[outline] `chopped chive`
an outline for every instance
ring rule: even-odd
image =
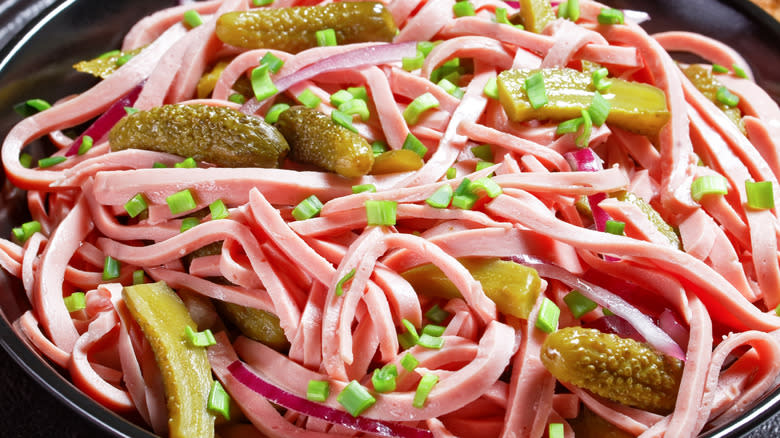
[[[774,208],[773,187],[771,181],[752,182],[746,179],[745,186],[747,197],[747,206],[752,209],[770,209]]]
[[[443,78],[447,78],[451,82],[456,83],[459,81],[460,73],[460,62],[459,58],[453,58],[443,64],[432,72],[430,78],[429,78],[432,82],[437,83]]]
[[[84,292],[74,292],[68,296],[63,298],[64,303],[68,312],[75,312],[86,308],[86,301]]]
[[[352,100],[345,102],[338,106],[338,111],[342,112],[350,116],[356,115],[360,116],[361,120],[365,122],[370,118],[370,112],[367,105],[366,101],[359,99],[352,99]]]
[[[565,434],[564,433],[564,427],[563,423],[550,423],[548,426],[548,438],[564,438]]]
[[[105,281],[113,280],[119,278],[120,274],[120,265],[119,261],[110,256],[106,256],[104,262],[104,267],[102,275],[102,280]]]
[[[418,41],[416,46],[417,50],[427,57],[427,56],[435,46],[437,44],[436,43],[429,41]]]
[[[134,53],[126,53],[118,58],[116,61],[116,66],[120,67],[122,66],[131,60],[135,55]]]
[[[454,179],[457,175],[456,176],[457,172],[456,169],[453,167],[449,167],[451,168],[448,168],[445,175],[447,179]]]
[[[404,350],[408,349],[416,345],[419,340],[419,335],[415,327],[411,322],[406,319],[402,319],[401,322],[406,330],[402,333],[398,335],[399,343]]]
[[[444,89],[447,93],[459,99],[463,97],[465,93],[462,89],[445,78],[442,78],[437,84],[440,88]]]
[[[397,202],[386,200],[366,200],[365,205],[367,224],[370,226],[392,226],[396,224],[396,218]]]
[[[602,313],[606,316],[614,316],[615,314],[607,308],[606,307],[602,307]]]
[[[183,15],[183,21],[189,28],[193,28],[203,24],[203,20],[199,13],[195,10],[187,10]]]
[[[470,187],[471,181],[469,178],[465,177],[463,179],[454,192],[455,195],[460,195],[468,193],[470,193]]]
[[[265,64],[253,69],[251,73],[251,81],[252,89],[255,97],[259,102],[277,93],[278,89],[273,83],[270,77],[269,65]]]
[[[12,229],[12,233],[15,239],[21,243],[22,243],[26,240],[24,232],[21,227],[15,227]]]
[[[602,8],[599,13],[597,17],[598,23],[606,25],[624,24],[624,15],[622,11],[618,9],[608,8]]]
[[[434,337],[440,337],[445,333],[446,327],[440,325],[432,324],[428,324],[423,328],[422,332],[424,335],[428,335]]]
[[[32,164],[33,159],[31,155],[26,153],[22,153],[19,158],[20,164],[21,165],[26,168],[30,168]]]
[[[372,375],[372,383],[374,390],[380,393],[385,393],[394,391],[396,388],[396,379],[398,375],[397,367],[393,364],[388,364],[380,368],[375,369]]]
[[[694,201],[699,202],[703,196],[713,194],[724,195],[728,193],[728,183],[724,176],[718,175],[707,175],[695,178],[691,185],[691,195]]]
[[[354,417],[358,416],[376,402],[376,399],[370,394],[366,388],[359,384],[356,380],[352,380],[341,392],[337,397],[337,401]]]
[[[143,194],[139,192],[124,204],[124,208],[131,218],[134,218],[140,214],[148,208],[148,204]]]
[[[716,98],[720,103],[729,107],[736,107],[739,103],[739,97],[734,94],[724,86],[722,86],[717,89],[716,94]]]
[[[475,171],[479,171],[492,166],[496,164],[495,163],[490,161],[477,161]]]
[[[195,209],[197,205],[192,194],[189,189],[184,189],[184,190],[177,192],[166,197],[166,202],[169,207],[170,212],[174,215]]]
[[[567,18],[572,21],[576,22],[580,17],[580,11],[579,0],[568,0],[566,10],[567,8]]]
[[[421,52],[417,51],[415,57],[402,57],[402,66],[403,70],[410,72],[421,68],[424,64],[425,56]]]
[[[512,25],[508,18],[507,9],[502,7],[497,7],[495,10],[495,22],[501,24],[505,24]]]
[[[424,405],[431,391],[438,381],[439,377],[434,374],[426,373],[421,379],[417,387],[413,400],[413,406],[417,408],[422,408]]]
[[[374,156],[379,155],[387,151],[388,149],[387,145],[384,142],[380,141],[373,141],[371,145]]]
[[[349,87],[348,86],[347,91],[353,95],[355,99],[360,99],[366,101],[368,101],[368,95],[365,86],[359,86],[357,87]]]
[[[589,143],[592,130],[592,120],[589,111],[583,109],[581,112],[583,122],[582,125],[582,131],[575,140],[576,145],[581,148],[587,147]]]
[[[539,329],[547,333],[551,333],[558,329],[558,321],[560,314],[560,310],[556,304],[545,296],[540,307],[537,318],[534,325]]]
[[[166,164],[158,162],[154,162],[152,166],[152,168],[167,168],[168,166]]]
[[[185,336],[190,345],[197,347],[207,347],[216,344],[216,341],[210,329],[205,330],[200,332],[195,332],[189,325],[185,325]]]
[[[477,196],[469,193],[465,193],[467,194],[454,195],[452,201],[452,206],[461,209],[465,210],[469,210],[473,208],[478,198]]]
[[[475,10],[472,4],[467,0],[462,0],[457,2],[453,6],[453,12],[455,17],[472,16],[476,16]]]
[[[284,66],[284,61],[279,58],[270,52],[266,52],[264,56],[259,60],[259,65],[267,65],[270,72],[275,74],[279,72],[279,70]]]
[[[445,183],[440,187],[429,197],[425,201],[429,206],[436,208],[447,208],[451,202],[454,192],[450,184]]]
[[[200,224],[200,219],[199,219],[195,217],[188,217],[183,219],[180,228],[180,232],[184,232]]]
[[[376,186],[373,184],[368,183],[370,184],[364,184],[352,186],[352,190],[353,194],[363,193],[364,192],[369,192],[373,193],[377,191]]]
[[[233,93],[229,96],[228,97],[228,101],[239,104],[244,104],[246,100],[245,96],[239,93]]]
[[[424,157],[427,153],[428,149],[424,144],[411,133],[409,133],[406,138],[403,144],[402,149],[406,149],[411,150],[418,154],[420,157]]]
[[[490,198],[494,198],[502,193],[502,189],[500,185],[499,185],[489,177],[483,177],[476,180],[470,184],[469,189],[472,193],[478,193],[484,191]]]
[[[30,116],[38,112],[44,111],[46,109],[50,108],[51,106],[48,102],[42,99],[32,99],[16,104],[13,108],[17,113],[25,117]]]
[[[212,412],[218,413],[223,416],[226,420],[230,420],[230,396],[223,388],[219,381],[215,380],[212,384],[208,398],[207,409]]]
[[[493,77],[488,80],[483,89],[483,94],[488,97],[492,99],[498,99],[499,97],[498,95],[497,78]]]
[[[434,323],[439,324],[445,321],[450,315],[447,311],[438,306],[438,304],[434,304],[425,314],[425,317],[429,320]]]
[[[326,401],[329,395],[329,391],[330,389],[328,381],[318,380],[311,380],[308,382],[307,389],[306,398],[311,401],[322,402]]]
[[[607,220],[605,224],[605,232],[616,235],[624,235],[625,222],[613,220]]]
[[[594,93],[593,100],[587,110],[591,118],[592,124],[596,126],[600,126],[604,124],[607,118],[611,108],[611,105],[598,91]]]
[[[531,105],[534,109],[540,108],[548,103],[548,99],[545,88],[544,79],[541,72],[536,72],[525,79],[525,89]]]
[[[343,289],[343,285],[348,281],[352,279],[356,273],[356,269],[354,268],[353,268],[338,281],[335,288],[335,294],[336,296],[340,296],[344,293]]]
[[[729,72],[728,68],[718,64],[712,64],[712,72],[716,74],[722,74],[727,73]]]
[[[24,223],[19,227],[15,227],[12,231],[14,235],[20,243],[24,243],[28,239],[36,232],[40,232],[42,228],[40,222],[36,221],[30,221]]]
[[[309,108],[315,108],[321,103],[321,99],[314,94],[311,90],[307,88],[297,96],[297,100],[305,106]]]
[[[229,212],[224,202],[220,199],[218,199],[210,204],[209,205],[210,214],[212,220],[217,220],[226,218],[229,216]]]
[[[419,361],[410,353],[406,353],[401,359],[400,362],[401,366],[408,371],[412,371],[419,365]]]
[[[38,168],[46,168],[54,166],[63,162],[67,160],[67,158],[63,156],[54,156],[50,157],[43,158],[38,160]]]
[[[742,78],[746,79],[749,77],[748,76],[745,70],[735,63],[731,66],[736,76]]]
[[[132,280],[134,285],[141,284],[145,283],[145,271],[143,270],[135,270],[132,275]]]
[[[440,103],[432,93],[426,92],[413,100],[403,112],[403,116],[406,122],[411,125],[418,123],[420,116],[428,110],[438,107]]]
[[[358,132],[357,128],[353,125],[352,120],[352,116],[345,113],[339,110],[333,110],[331,113],[331,118],[333,122],[351,131],[356,133]]]
[[[197,166],[197,162],[192,157],[188,157],[180,162],[174,164],[174,168],[196,168]]]
[[[120,55],[121,53],[120,49],[116,49],[114,50],[108,51],[102,54],[97,57],[99,59],[104,59]]]
[[[567,1],[563,1],[558,5],[557,16],[559,18],[567,18],[568,16],[568,3]]]
[[[576,290],[573,290],[566,295],[565,295],[563,299],[574,317],[578,319],[591,311],[595,310],[599,305],[585,296],[580,292]]]
[[[81,143],[78,149],[77,153],[78,155],[82,155],[89,151],[91,149],[93,145],[93,141],[92,137],[88,135],[84,135],[81,140]]]
[[[321,30],[316,31],[315,35],[317,43],[317,45],[322,47],[327,46],[338,46],[335,30],[331,28]]]
[[[494,156],[491,145],[487,144],[471,147],[470,150],[474,156],[482,160],[487,161],[493,161]]]
[[[341,105],[345,103],[354,99],[354,96],[350,92],[345,89],[342,89],[330,95],[330,103],[337,108]]]
[[[269,109],[267,115],[266,113],[265,121],[272,124],[277,122],[280,114],[290,108],[290,105],[286,103],[278,103],[273,105]]]
[[[292,213],[293,217],[297,220],[302,220],[309,219],[319,214],[323,206],[321,202],[315,195],[311,195],[302,201],[293,209]]]
[[[136,113],[140,111],[136,108],[128,106],[125,106],[124,109],[127,115],[131,115]]]
[[[602,67],[593,71],[591,75],[592,82],[595,89],[599,92],[603,92],[607,90],[611,86],[612,82],[606,79],[609,73],[607,68]]]
[[[581,117],[572,119],[562,122],[557,126],[556,133],[558,135],[573,133],[575,133],[583,123],[583,119]]]
[[[252,0],[254,6],[265,6],[270,5],[272,4],[274,0]]]

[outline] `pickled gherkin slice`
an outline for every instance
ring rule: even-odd
[[[576,418],[569,420],[570,425],[574,431],[576,438],[632,438],[635,436],[620,429],[585,406],[581,406],[579,414]]]
[[[363,176],[371,170],[374,162],[374,155],[370,144],[361,136],[333,122],[330,117],[314,109],[303,106],[293,106],[280,114],[276,126],[290,144],[290,157],[294,160],[315,165],[349,178]]]
[[[277,129],[260,119],[229,108],[203,105],[165,105],[131,114],[121,119],[109,132],[109,141],[113,151],[134,148],[174,154],[207,162],[223,167],[279,167],[289,151],[288,143]]]
[[[317,46],[316,31],[334,29],[338,44],[346,44],[375,41],[390,42],[397,33],[397,29],[391,14],[381,3],[371,2],[337,2],[324,5],[280,8],[264,8],[226,13],[219,17],[216,28],[217,37],[226,44],[248,49],[269,48],[295,53]]]
[[[143,47],[126,52],[114,51],[97,57],[93,59],[81,61],[73,65],[73,68],[79,72],[86,73],[105,79],[120,67],[123,62],[140,53]]]
[[[375,175],[419,170],[424,164],[422,157],[417,153],[411,150],[405,149],[398,149],[384,152],[378,155],[374,159],[374,163],[370,173]]]
[[[701,93],[711,101],[726,114],[729,119],[744,133],[744,126],[742,120],[742,113],[738,107],[731,107],[718,101],[717,96],[717,91],[722,85],[712,73],[710,68],[704,65],[694,64],[683,69],[683,72],[686,76]]]
[[[667,238],[672,245],[681,250],[683,249],[679,236],[673,227],[667,223],[655,209],[643,199],[631,192],[625,191],[617,193],[617,199],[626,202],[636,205],[647,217],[650,221],[658,230],[662,234]]]
[[[551,21],[555,20],[555,16],[549,0],[520,0],[520,12],[519,10],[520,23],[524,26],[526,30],[536,33],[540,33]]]
[[[533,70],[508,70],[499,74],[497,81],[499,100],[511,121],[524,121],[534,119],[562,121],[576,118],[591,105],[594,95],[591,76],[576,70],[567,68],[546,68]],[[670,117],[664,92],[660,89],[644,83],[632,82],[610,77],[611,86],[601,95],[609,102],[611,107],[606,122],[624,129],[644,135],[656,135],[666,123]],[[538,72],[542,74],[548,103],[536,109],[533,108],[524,88],[526,78]]]
[[[657,353],[644,344],[612,334],[603,333],[597,330],[580,327],[569,327],[554,332],[547,337],[541,348],[541,360],[550,373],[560,381],[567,382],[619,403],[662,414],[670,413],[674,408],[683,369],[682,361]]]
[[[217,306],[221,314],[231,322],[246,336],[269,346],[277,350],[283,350],[289,347],[289,344],[280,325],[280,321],[277,316],[264,310],[252,308],[226,302],[218,302]]]

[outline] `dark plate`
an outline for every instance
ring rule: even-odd
[[[135,21],[151,11],[176,3],[172,0],[72,0],[63,2],[52,0],[0,0],[0,46],[6,44],[0,55],[0,132],[2,137],[19,118],[10,109],[15,102],[37,97],[53,101],[69,93],[85,89],[92,81],[69,69],[73,63],[119,46],[123,35]],[[28,306],[19,282],[2,272],[0,278],[0,342],[6,351],[0,351],[0,435],[36,437],[115,436],[149,437],[154,436],[106,410],[78,391],[61,373],[28,347],[9,323],[17,318]],[[780,24],[746,0],[654,0],[616,0],[609,3],[614,7],[646,10],[653,18],[643,26],[651,32],[666,30],[689,30],[716,37],[734,47],[748,59],[759,83],[780,102]],[[778,389],[735,423],[705,435],[710,438],[775,436],[780,420],[780,393]],[[8,236],[12,226],[27,219],[18,191],[10,188],[0,173],[4,185],[0,202],[0,235]],[[759,429],[747,435],[748,431],[759,425]]]

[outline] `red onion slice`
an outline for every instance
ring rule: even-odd
[[[658,351],[681,360],[685,360],[685,355],[682,349],[669,335],[656,325],[652,319],[617,295],[599,286],[583,280],[564,269],[552,264],[544,262],[531,256],[523,255],[512,256],[513,261],[532,267],[537,270],[540,276],[555,279],[578,291],[593,301],[629,322],[649,344]]]
[[[125,95],[110,106],[108,110],[97,119],[79,136],[70,145],[65,155],[68,156],[73,156],[77,154],[82,142],[83,137],[88,135],[94,140],[94,144],[101,142],[111,129],[120,119],[126,115],[125,107],[132,106],[135,102],[143,87],[143,82],[141,82]]]
[[[600,157],[590,148],[583,148],[573,152],[566,152],[565,157],[571,166],[575,169],[581,171],[589,171],[593,172],[603,170],[603,163]],[[606,221],[612,219],[598,204],[607,197],[604,193],[600,193],[588,196],[588,202],[592,212],[597,231],[604,231],[605,227]]]
[[[274,403],[302,414],[322,419],[331,423],[338,424],[351,429],[367,433],[390,437],[411,438],[433,438],[433,434],[429,431],[400,424],[362,417],[355,417],[344,411],[340,411],[329,407],[297,396],[271,384],[247,368],[242,362],[237,360],[230,364],[227,369],[233,377],[248,388]]]

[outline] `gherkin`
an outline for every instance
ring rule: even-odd
[[[316,31],[331,29],[335,31],[337,44],[344,44],[376,41],[389,43],[397,33],[397,28],[390,13],[380,2],[337,2],[324,5],[280,8],[262,8],[245,11],[234,11],[222,15],[217,19],[216,34],[223,43],[244,48],[269,48],[295,53],[318,45]]]
[[[363,137],[337,124],[328,116],[314,109],[303,106],[293,106],[280,114],[276,126],[290,144],[290,157],[294,160],[315,165],[349,178],[363,176],[371,170],[374,160],[372,148]]]
[[[694,64],[682,69],[683,72],[686,76],[699,91],[725,113],[728,118],[744,133],[744,125],[742,119],[742,113],[738,107],[730,107],[718,101],[717,97],[717,89],[723,86],[712,73],[710,67],[698,64]]]
[[[634,340],[620,337],[616,335],[603,333],[597,330],[579,327],[569,327],[557,331],[549,335],[542,346],[541,359],[548,371],[560,381],[567,382],[619,403],[662,414],[670,413],[674,408],[683,369],[682,362],[677,359],[658,354],[647,346]]]
[[[221,167],[279,167],[289,151],[288,143],[278,130],[259,118],[247,115],[231,108],[202,105],[165,105],[131,114],[121,119],[110,131],[109,140],[112,150],[120,150],[134,148],[174,154],[214,164]]]

